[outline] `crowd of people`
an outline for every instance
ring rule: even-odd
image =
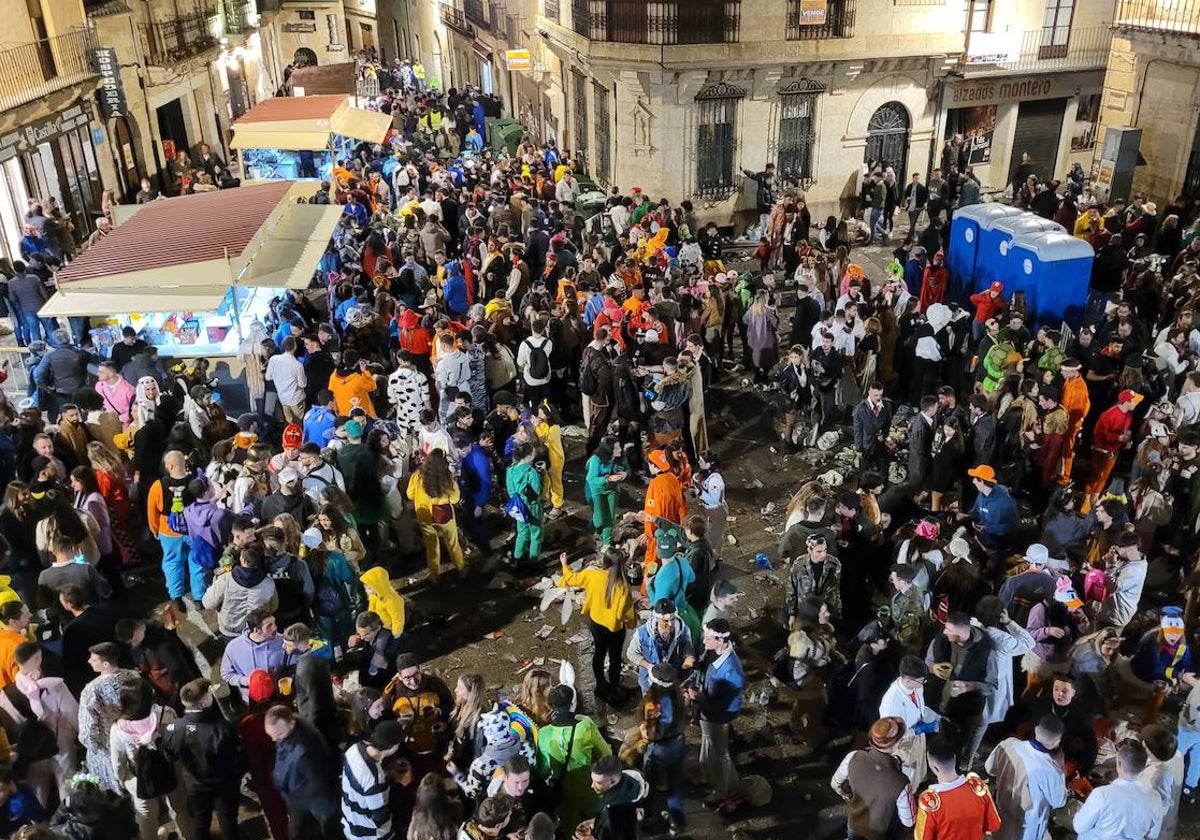
[[[1099,208],[1069,186],[1058,201],[1102,222],[1076,231],[1098,249],[1086,321],[1071,337],[1039,323],[1000,284],[955,302],[943,254],[950,215],[973,198],[961,160],[951,178],[899,189],[886,161],[870,169],[871,237],[888,233],[897,206],[908,214],[908,235],[883,274],[856,260],[845,220],[813,225],[801,194],[776,184],[772,166],[758,174],[760,270],[730,269],[725,234],[692,205],[614,188],[594,216],[575,212],[580,189],[569,153],[525,138],[512,156],[492,147],[485,120],[497,101],[474,90],[432,91],[415,63],[375,71],[395,129],[385,146],[361,145],[309,199],[345,209],[311,289],[279,297],[242,346],[249,410],[229,413],[241,393],[217,393],[206,361],[166,364],[132,327],[104,359],[38,311],[53,262],[11,265],[28,341],[48,337],[31,366],[31,396],[19,405],[0,399],[0,538],[0,833],[28,840],[178,836],[239,838],[243,779],[273,837],[622,840],[686,830],[688,789],[729,820],[762,801],[739,776],[732,749],[750,690],[741,660],[738,575],[721,568],[730,509],[707,418],[716,382],[772,406],[780,448],[824,450],[840,466],[802,485],[787,505],[771,625],[781,644],[758,704],[786,703],[792,734],[829,766],[853,838],[1044,837],[1052,812],[1075,799],[1074,830],[1085,840],[1169,840],[1200,779],[1200,685],[1190,647],[1196,619],[1200,452],[1200,330],[1193,322],[1200,230],[1185,205],[1156,231],[1144,199]],[[590,679],[530,666],[518,686],[492,687],[480,672],[440,673],[408,618],[425,597],[453,596],[474,609],[494,590],[475,585],[503,570],[548,590],[577,591],[591,640]],[[634,726],[613,733],[603,710],[633,710]],[[567,462],[582,476],[583,499],[567,498]]]

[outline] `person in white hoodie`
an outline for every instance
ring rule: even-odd
[[[971,620],[982,628],[991,642],[991,651],[989,655],[993,658],[997,682],[996,690],[985,698],[984,721],[988,725],[1003,722],[1014,701],[1013,674],[1013,659],[1022,657],[1033,649],[1035,641],[1028,631],[1010,618],[1003,602],[997,596],[985,596],[979,600],[975,609],[976,617]]]
[[[50,807],[52,790],[56,787],[60,798],[67,794],[66,782],[78,769],[76,746],[78,735],[78,703],[62,679],[42,675],[42,652],[35,642],[23,642],[15,648],[14,655],[18,668],[15,680],[0,693],[0,708],[19,728],[33,716],[55,734],[58,750],[55,756],[29,762],[25,778],[44,807]],[[17,745],[16,732],[8,732],[11,744]]]
[[[131,799],[139,831],[138,840],[157,840],[161,816],[165,808],[173,816],[179,835],[186,838],[193,836],[184,786],[179,783],[170,794],[149,799],[138,798],[135,765],[138,748],[144,746],[156,748],[167,725],[178,717],[172,708],[154,703],[151,689],[147,683],[143,682],[121,691],[120,698],[121,716],[111,730],[109,739],[111,761],[117,780]],[[175,766],[176,779],[182,778],[182,768]]]

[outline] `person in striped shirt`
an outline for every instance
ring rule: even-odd
[[[397,752],[403,740],[403,727],[395,721],[385,721],[376,726],[367,740],[353,744],[345,753],[341,777],[342,797],[342,828],[347,840],[366,838],[373,840],[392,840],[396,836],[392,825],[390,795],[391,783],[383,767],[385,760]]]

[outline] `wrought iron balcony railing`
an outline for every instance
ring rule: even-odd
[[[92,50],[96,46],[91,30],[80,29],[73,32],[51,38],[26,43],[0,51],[0,111],[9,109],[38,100],[54,92],[97,76]]]

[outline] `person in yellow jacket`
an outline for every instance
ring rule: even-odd
[[[0,575],[0,605],[14,601],[20,601],[20,595],[11,587],[12,576],[4,575]]]
[[[535,428],[535,432],[548,453],[547,483],[552,510],[546,515],[552,519],[561,514],[564,500],[563,472],[565,461],[565,454],[561,434],[560,422],[556,411],[544,402],[537,410],[538,422]]]
[[[405,601],[392,584],[386,570],[382,567],[374,567],[366,571],[359,577],[368,598],[367,610],[377,614],[386,628],[397,638],[405,631]]]
[[[628,692],[619,684],[626,631],[637,626],[634,596],[624,573],[625,558],[621,550],[609,546],[600,555],[601,567],[573,571],[568,564],[566,552],[560,555],[561,575],[558,585],[562,587],[575,587],[584,589],[584,601],[581,612],[586,617],[593,640],[592,667],[596,683],[596,696],[610,703],[621,703],[628,698]]]
[[[433,449],[410,479],[406,494],[414,503],[417,521],[424,541],[430,578],[436,584],[441,574],[441,548],[443,544],[461,578],[466,560],[459,539],[454,506],[460,501],[460,489],[450,469],[444,450]]]

